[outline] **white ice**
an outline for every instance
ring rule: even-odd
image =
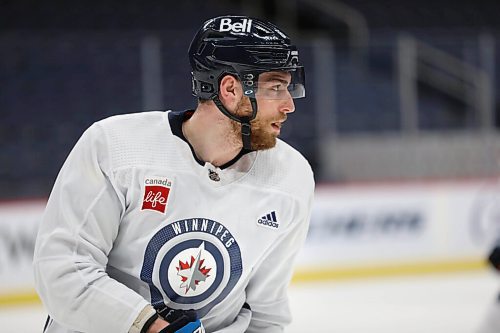
[[[474,333],[482,322],[484,317],[500,291],[500,274],[490,271],[403,277],[361,279],[357,280],[304,283],[293,284],[290,288],[291,307],[294,314],[294,322],[285,332],[292,333],[316,332],[333,333]],[[47,315],[41,305],[29,305],[12,307],[0,307],[0,333],[41,333]]]

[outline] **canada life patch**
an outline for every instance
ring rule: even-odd
[[[144,180],[144,193],[142,206],[141,210],[152,210],[157,211],[163,214],[166,212],[167,204],[169,195],[172,185],[172,181],[171,181],[165,177],[146,177]]]

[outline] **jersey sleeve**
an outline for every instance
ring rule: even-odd
[[[142,296],[107,275],[106,268],[108,257],[119,229],[120,219],[125,209],[125,202],[122,194],[116,190],[111,173],[110,158],[107,149],[105,133],[98,124],[94,124],[82,136],[66,160],[57,178],[40,225],[36,243],[33,263],[36,289],[50,316],[62,325],[74,331],[102,333],[117,332],[128,332],[135,318],[148,303]]]
[[[287,233],[285,233],[275,246],[260,263],[248,284],[247,289],[247,303],[251,306],[252,315],[249,327],[245,332],[250,333],[266,333],[283,332],[285,326],[291,322],[291,314],[290,312],[287,291],[293,272],[294,261],[304,242],[307,234],[309,224],[314,188],[314,183],[311,172],[311,185],[304,191],[308,194],[296,204],[296,211],[294,211],[296,217]]]

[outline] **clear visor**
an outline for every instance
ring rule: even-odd
[[[293,67],[295,68],[258,73],[243,73],[242,80],[245,96],[267,99],[279,100],[291,98],[295,99],[305,97],[305,78],[303,66]]]

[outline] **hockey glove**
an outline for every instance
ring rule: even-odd
[[[197,313],[193,310],[177,310],[166,307],[157,313],[166,320],[170,324],[166,327],[159,333],[205,333],[205,330],[200,320],[197,317]]]
[[[492,251],[488,259],[491,264],[498,270],[500,271],[500,244],[497,244]]]

